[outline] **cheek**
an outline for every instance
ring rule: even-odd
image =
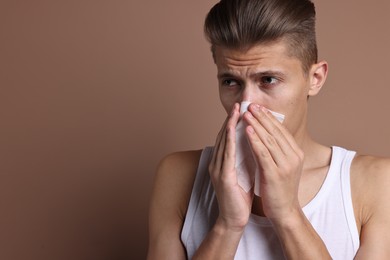
[[[230,113],[231,109],[232,110],[235,103],[235,100],[232,98],[224,95],[220,95],[220,100],[223,107],[227,113]]]
[[[306,106],[305,105],[307,102],[307,90],[305,86],[303,85],[299,86],[295,86],[294,88],[291,88],[291,91],[287,93],[285,93],[285,98],[289,100],[288,101],[287,103],[290,109],[294,110],[295,108],[298,109],[302,106]]]
[[[285,114],[286,118],[289,123],[293,123],[295,121],[301,121],[301,117],[305,115],[305,111],[307,108],[307,102],[306,98],[302,92],[298,92],[296,91],[294,92],[284,93],[283,97],[280,97],[281,112]]]
[[[306,99],[297,98],[297,99],[291,101],[287,107],[286,108],[286,119],[288,125],[287,127],[290,131],[294,132],[303,125],[305,124],[307,116],[307,106],[308,104]]]
[[[304,114],[304,113],[307,108],[307,100],[301,96],[297,96],[291,99],[290,99],[286,108],[286,112],[292,115],[290,116],[294,118],[299,118],[300,116],[300,115]]]

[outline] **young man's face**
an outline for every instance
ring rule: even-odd
[[[282,40],[264,45],[257,45],[246,51],[237,50],[220,47],[216,47],[215,52],[215,61],[217,66],[218,72],[219,91],[222,104],[227,112],[231,111],[234,104],[244,101],[248,101],[259,104],[271,110],[285,115],[285,125],[291,132],[295,132],[300,128],[305,127],[306,123],[307,97],[312,94],[310,91],[312,80],[312,72],[304,73],[301,62],[296,58],[288,55],[287,48]]]

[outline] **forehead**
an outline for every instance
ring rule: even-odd
[[[283,71],[288,74],[289,71],[295,73],[299,71],[303,73],[300,60],[289,54],[287,45],[282,41],[278,41],[265,44],[259,44],[246,49],[234,49],[225,47],[217,46],[214,53],[215,57],[215,61],[219,73],[227,72],[232,72],[243,73],[243,71],[262,70],[274,70]]]

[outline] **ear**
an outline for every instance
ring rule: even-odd
[[[310,82],[310,86],[308,94],[308,96],[314,96],[318,94],[325,82],[327,77],[328,69],[328,63],[325,61],[320,61],[319,63],[313,64],[310,70],[309,78]]]

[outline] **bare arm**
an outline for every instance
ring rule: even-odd
[[[172,154],[163,159],[159,165],[155,179],[150,205],[149,220],[149,241],[148,260],[161,259],[177,260],[186,259],[186,253],[180,239],[180,235],[189,201],[194,180],[201,151],[191,151]]]
[[[302,211],[298,211],[297,213],[292,213],[289,219],[280,221],[274,221],[273,224],[280,239],[285,255],[287,259],[332,259],[324,243],[314,229],[311,224],[304,215]]]
[[[390,181],[390,160],[371,157],[363,156],[355,165],[354,170],[355,175],[352,181],[353,194],[357,204],[361,206],[358,212],[358,216],[362,223],[360,247],[355,259],[389,259],[390,253],[390,191],[389,187]]]

